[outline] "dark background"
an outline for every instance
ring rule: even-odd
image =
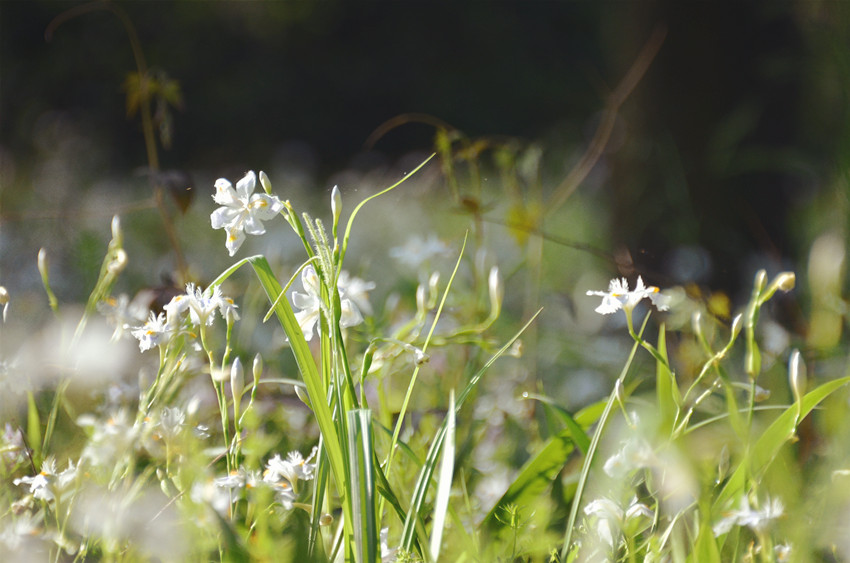
[[[421,112],[447,122],[470,136],[503,135],[542,142],[548,170],[557,181],[590,138],[606,95],[620,81],[655,28],[666,28],[666,40],[652,66],[622,108],[614,142],[605,157],[607,199],[614,210],[612,224],[602,225],[647,273],[734,290],[744,285],[757,265],[775,270],[803,257],[814,227],[801,228],[799,212],[826,192],[843,192],[847,147],[848,11],[841,2],[385,2],[119,2],[136,27],[149,67],[163,70],[181,84],[185,103],[174,115],[174,147],[161,153],[162,167],[201,171],[215,178],[284,157],[314,174],[317,183],[342,169],[390,162],[412,151],[431,151],[434,129],[415,123],[393,129],[369,151],[364,142],[381,123],[405,112]],[[38,136],[40,118],[58,112],[71,117],[81,136],[97,147],[101,175],[123,176],[146,164],[138,120],[126,120],[121,81],[135,66],[125,31],[114,14],[96,10],[62,23],[48,43],[44,33],[51,20],[79,2],[7,1],[0,3],[0,151],[3,167],[0,214],[24,218],[34,202],[22,192],[35,188],[28,164],[45,148]]]

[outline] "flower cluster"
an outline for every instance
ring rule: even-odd
[[[233,300],[223,295],[219,286],[203,291],[190,282],[186,287],[186,293],[175,296],[164,308],[164,312],[157,314],[150,312],[148,321],[143,325],[132,329],[131,334],[139,340],[139,345],[142,352],[168,342],[172,334],[180,327],[186,312],[194,326],[211,326],[214,320],[216,309],[228,323],[239,319],[237,308]]]
[[[312,462],[318,449],[314,447],[310,455],[306,459],[297,451],[290,452],[284,461],[278,453],[268,461],[263,476],[263,481],[273,486],[277,493],[278,500],[285,508],[290,509],[297,495],[298,481],[303,480],[313,480],[315,470],[315,462]]]

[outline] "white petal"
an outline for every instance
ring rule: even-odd
[[[242,179],[238,181],[236,188],[236,192],[239,199],[244,202],[247,203],[256,186],[256,175],[253,171],[249,171]]]
[[[246,237],[243,231],[239,229],[228,228],[226,230],[227,234],[226,245],[230,256],[233,256],[238,250],[240,248]]]
[[[249,214],[243,225],[244,230],[247,234],[254,235],[263,235],[266,231],[261,221],[257,218]]]
[[[314,327],[319,317],[318,309],[311,310],[305,310],[295,313],[296,319],[307,341],[311,340],[313,335]]]
[[[252,214],[263,220],[269,220],[274,218],[283,208],[283,203],[276,197],[263,194],[256,194],[251,197],[250,206]]]
[[[213,229],[217,229],[229,227],[233,224],[240,214],[238,211],[228,207],[220,207],[211,213],[211,224]]]
[[[219,178],[215,184],[216,192],[213,196],[214,201],[218,204],[232,206],[238,204],[236,193],[233,189],[232,184],[227,180],[223,178]]]

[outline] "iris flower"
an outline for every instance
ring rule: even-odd
[[[664,311],[669,308],[668,297],[659,293],[659,288],[652,286],[645,286],[642,278],[638,277],[634,290],[629,290],[626,278],[610,280],[608,291],[587,291],[587,295],[603,297],[602,303],[594,310],[599,314],[610,314],[622,309],[629,314],[643,298],[649,298],[653,305],[660,311]]]
[[[221,206],[211,214],[211,224],[213,229],[224,229],[227,235],[226,246],[231,257],[235,254],[245,240],[246,234],[259,235],[266,233],[262,221],[271,220],[284,208],[283,203],[275,196],[263,193],[253,194],[257,181],[257,176],[253,171],[249,171],[237,184],[235,190],[230,182],[222,177],[215,182],[216,192],[212,199]]]

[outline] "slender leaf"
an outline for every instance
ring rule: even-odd
[[[572,431],[568,429],[549,439],[541,451],[527,462],[523,467],[512,484],[484,519],[484,526],[495,531],[503,528],[505,524],[496,517],[506,506],[513,505],[522,507],[531,505],[546,488],[550,486],[566,463],[569,456],[575,449],[575,444]]]
[[[442,540],[442,536],[453,478],[453,473],[455,457],[455,406],[454,393],[453,389],[450,393],[449,406],[447,416],[446,436],[443,451],[433,517],[430,548],[431,556],[434,561],[438,560]]]
[[[372,419],[371,409],[356,409],[348,411],[349,466],[350,474],[351,498],[354,519],[353,524],[357,561],[374,563],[378,557],[380,549],[377,527],[374,460],[375,456],[371,423]]]
[[[716,500],[713,507],[713,511],[716,516],[727,507],[728,502],[743,491],[748,475],[761,472],[770,464],[778,453],[780,448],[793,436],[796,424],[827,397],[836,390],[850,382],[850,375],[823,384],[805,395],[800,402],[790,406],[765,430],[756,443],[747,459],[743,460],[731,476]]]

